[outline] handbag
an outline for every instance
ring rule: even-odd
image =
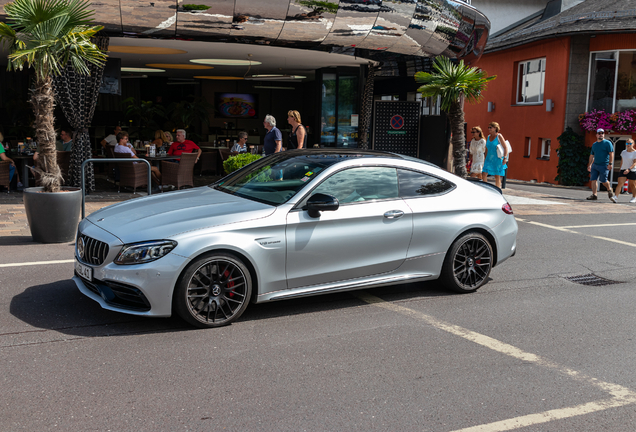
[[[508,152],[508,154],[512,152],[512,150],[510,142],[507,139],[505,142],[506,148]]]
[[[499,159],[503,158],[505,153],[504,150],[503,146],[500,144],[498,144],[496,148],[497,152],[497,155]]]

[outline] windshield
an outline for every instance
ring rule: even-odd
[[[313,180],[320,172],[337,162],[342,160],[343,155],[329,154],[299,154],[293,151],[274,154],[260,159],[246,166],[223,179],[212,187],[218,190],[245,198],[272,205],[279,205],[286,202],[296,195],[299,191]]]

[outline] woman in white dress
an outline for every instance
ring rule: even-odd
[[[471,162],[470,177],[481,178],[484,163],[487,152],[486,141],[483,136],[483,132],[479,126],[471,128],[471,132],[473,137],[470,146],[470,158]]]

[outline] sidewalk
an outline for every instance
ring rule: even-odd
[[[552,186],[535,184],[517,181],[508,181],[507,187],[504,191],[504,195],[511,205],[516,216],[568,214],[599,214],[636,213],[636,205],[627,203],[628,199],[624,196],[619,197],[620,204],[615,204],[607,200],[604,193],[599,193],[599,201],[589,201],[585,199],[590,193],[589,189],[580,187]],[[27,221],[21,192],[12,192],[8,194],[3,191],[0,195],[0,237],[9,236],[31,236]],[[101,208],[119,202],[148,195],[145,191],[134,194],[128,191],[119,193],[112,187],[111,190],[94,192],[86,196],[86,211],[87,215]],[[194,181],[196,185],[212,184],[212,178],[203,176]],[[520,186],[532,186],[536,191],[521,190]]]

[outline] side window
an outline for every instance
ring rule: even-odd
[[[397,172],[395,168],[383,167],[357,167],[341,171],[334,174],[318,186],[311,194],[322,193],[334,196],[343,204],[376,200],[391,199],[399,198],[398,187]]]
[[[403,198],[412,198],[440,194],[452,190],[455,186],[454,184],[445,180],[432,176],[418,172],[399,169],[399,182],[400,196]]]

